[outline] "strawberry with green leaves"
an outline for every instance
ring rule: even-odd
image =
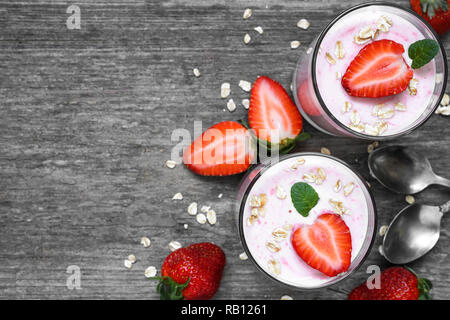
[[[442,35],[446,33],[450,28],[450,15],[449,8],[450,0],[410,0],[411,8],[417,13],[430,23],[433,28],[437,33]]]
[[[351,300],[427,300],[431,299],[430,292],[432,285],[430,281],[423,278],[419,278],[412,270],[402,267],[392,267],[385,270],[381,273],[380,284],[380,289],[375,288],[369,289],[366,282],[365,282],[353,290],[349,295],[348,299]]]
[[[193,244],[187,247],[178,249],[167,256],[163,263],[161,270],[162,277],[153,278],[160,281],[157,288],[162,300],[207,300],[212,298],[218,290],[226,260],[223,251],[215,244],[205,242]]]

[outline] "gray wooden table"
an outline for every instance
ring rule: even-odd
[[[382,240],[378,236],[369,258],[356,274],[336,287],[308,292],[298,292],[273,283],[258,272],[249,260],[241,261],[238,255],[243,251],[237,233],[233,209],[236,188],[242,176],[207,178],[196,176],[181,165],[172,170],[163,166],[176,142],[170,140],[175,128],[186,128],[192,133],[194,120],[202,120],[205,128],[219,121],[245,118],[246,111],[240,104],[234,113],[226,112],[226,100],[220,99],[220,83],[227,81],[232,84],[232,96],[236,102],[248,96],[236,84],[242,79],[252,81],[262,74],[272,77],[288,88],[299,54],[337,13],[358,1],[319,0],[313,1],[203,1],[179,0],[165,1],[119,0],[76,1],[81,10],[81,30],[67,30],[67,8],[72,1],[25,0],[20,2],[0,1],[0,298],[24,299],[156,299],[155,284],[144,277],[144,269],[151,264],[159,268],[168,251],[168,243],[173,240],[186,244],[202,241],[214,241],[225,250],[227,264],[217,299],[278,299],[286,293],[297,299],[345,299],[349,290],[369,276],[364,272],[369,264],[389,265],[376,250]],[[372,185],[378,208],[380,225],[387,224],[391,217],[406,204],[403,196],[390,193],[369,177],[367,166],[367,142],[325,136],[306,124],[304,128],[314,136],[295,151],[317,151],[324,146],[359,170]],[[413,134],[389,143],[414,146],[426,153],[437,172],[449,176],[450,152],[449,146],[450,118],[434,115],[427,124]],[[433,280],[435,299],[450,298],[450,240],[449,221],[444,219],[441,239],[436,248],[427,256],[411,265],[417,272]],[[185,210],[191,201],[213,206],[218,214],[218,223],[214,226],[198,224]],[[418,195],[416,201],[439,204],[450,198],[450,190],[434,187]],[[70,265],[78,266],[81,271],[81,289],[69,290],[66,285]],[[130,271],[125,268],[122,261],[130,254],[135,254],[138,260]],[[310,20],[311,26],[307,32],[296,27],[297,20],[304,17]],[[150,237],[153,245],[146,249],[138,243],[143,235]],[[253,16],[247,20],[241,19],[245,7],[253,8]],[[303,44],[298,50],[291,50],[289,43],[299,39]],[[242,42],[246,31],[253,36],[249,46]],[[170,200],[177,191],[184,194],[182,201]],[[191,72],[194,67],[200,68],[201,78],[195,78]],[[252,28],[263,26],[264,34],[259,36]],[[449,54],[450,38],[448,34],[443,40]],[[408,6],[409,1],[401,0],[401,4]]]

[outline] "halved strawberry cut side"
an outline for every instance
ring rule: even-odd
[[[183,161],[188,168],[197,174],[209,176],[222,176],[236,174],[243,172],[253,163],[256,155],[256,151],[253,139],[250,133],[244,126],[237,122],[233,121],[223,121],[209,128],[186,149],[183,156]]]
[[[403,45],[390,40],[385,39],[372,42],[363,47],[358,54],[350,64],[341,80],[342,85],[349,95],[359,97],[368,97],[375,98],[398,94],[405,90],[413,76],[413,71],[406,63],[402,55],[405,51]]]
[[[297,228],[293,233],[291,239],[292,244],[298,256],[313,268],[318,270],[328,276],[332,277],[348,270],[351,263],[352,244],[350,230],[343,220],[339,215],[332,213],[324,213],[318,217],[312,225],[303,225]]]
[[[282,86],[277,82],[265,76],[260,76],[253,85],[251,91],[250,104],[248,114],[248,120],[250,128],[253,129],[258,138],[267,141],[272,144],[281,144],[280,149],[288,144],[295,144],[295,138],[301,133],[303,126],[302,118],[300,113],[296,106]]]

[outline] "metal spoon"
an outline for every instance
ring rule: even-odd
[[[434,206],[415,204],[406,207],[397,214],[391,223],[383,239],[383,254],[388,261],[395,264],[405,264],[420,258],[432,249],[438,241],[440,234],[440,224],[443,214],[450,211],[450,200],[441,206]]]
[[[400,146],[388,146],[374,151],[369,155],[368,164],[371,175],[379,181],[382,185],[391,190],[398,193],[409,194],[416,194],[432,184],[436,184],[450,187],[450,180],[439,176],[434,173],[427,158],[416,152],[406,147]]]

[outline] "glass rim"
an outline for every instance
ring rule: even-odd
[[[318,101],[324,111],[333,121],[340,128],[360,138],[367,140],[389,140],[406,135],[417,129],[428,121],[435,111],[439,106],[445,92],[447,82],[448,70],[446,53],[441,40],[429,23],[422,17],[412,10],[405,8],[400,5],[383,1],[370,1],[348,8],[340,13],[330,22],[326,26],[321,32],[318,37],[312,54],[311,71],[313,88]],[[382,135],[374,136],[358,132],[346,126],[333,115],[324,102],[321,95],[317,84],[316,75],[316,62],[321,42],[332,26],[343,17],[353,11],[373,5],[378,6],[386,6],[395,8],[406,12],[416,17],[426,26],[428,30],[433,36],[435,41],[439,44],[440,52],[442,54],[444,66],[444,72],[442,85],[442,89],[434,107],[430,111],[426,117],[421,121],[415,124],[407,130],[397,133],[389,135]],[[297,85],[296,73],[294,73],[294,83]],[[295,85],[295,90],[294,95],[296,96],[297,89]],[[299,63],[298,61],[296,70],[298,69]]]
[[[275,282],[296,290],[302,290],[307,291],[329,287],[341,282],[359,269],[365,261],[372,249],[376,238],[377,226],[377,211],[374,197],[365,178],[344,161],[331,155],[315,152],[299,152],[280,156],[278,163],[272,164],[268,161],[262,163],[247,172],[243,178],[241,183],[248,179],[252,172],[262,166],[262,168],[252,179],[248,185],[238,205],[238,227],[240,239],[245,252],[249,258],[259,271]],[[365,252],[360,251],[353,261],[360,259],[359,263],[350,271],[341,276],[337,276],[331,281],[320,285],[309,287],[303,287],[284,282],[278,279],[266,271],[257,263],[248,247],[244,234],[244,220],[243,222],[245,204],[251,190],[254,185],[266,170],[279,163],[286,160],[298,156],[320,156],[337,162],[343,165],[353,173],[362,183],[369,196],[368,199],[372,205],[373,211],[372,219],[373,221],[373,230],[371,234],[367,231],[366,236],[371,235],[370,242]],[[365,238],[363,245],[368,241]],[[368,219],[368,226],[370,222]]]

